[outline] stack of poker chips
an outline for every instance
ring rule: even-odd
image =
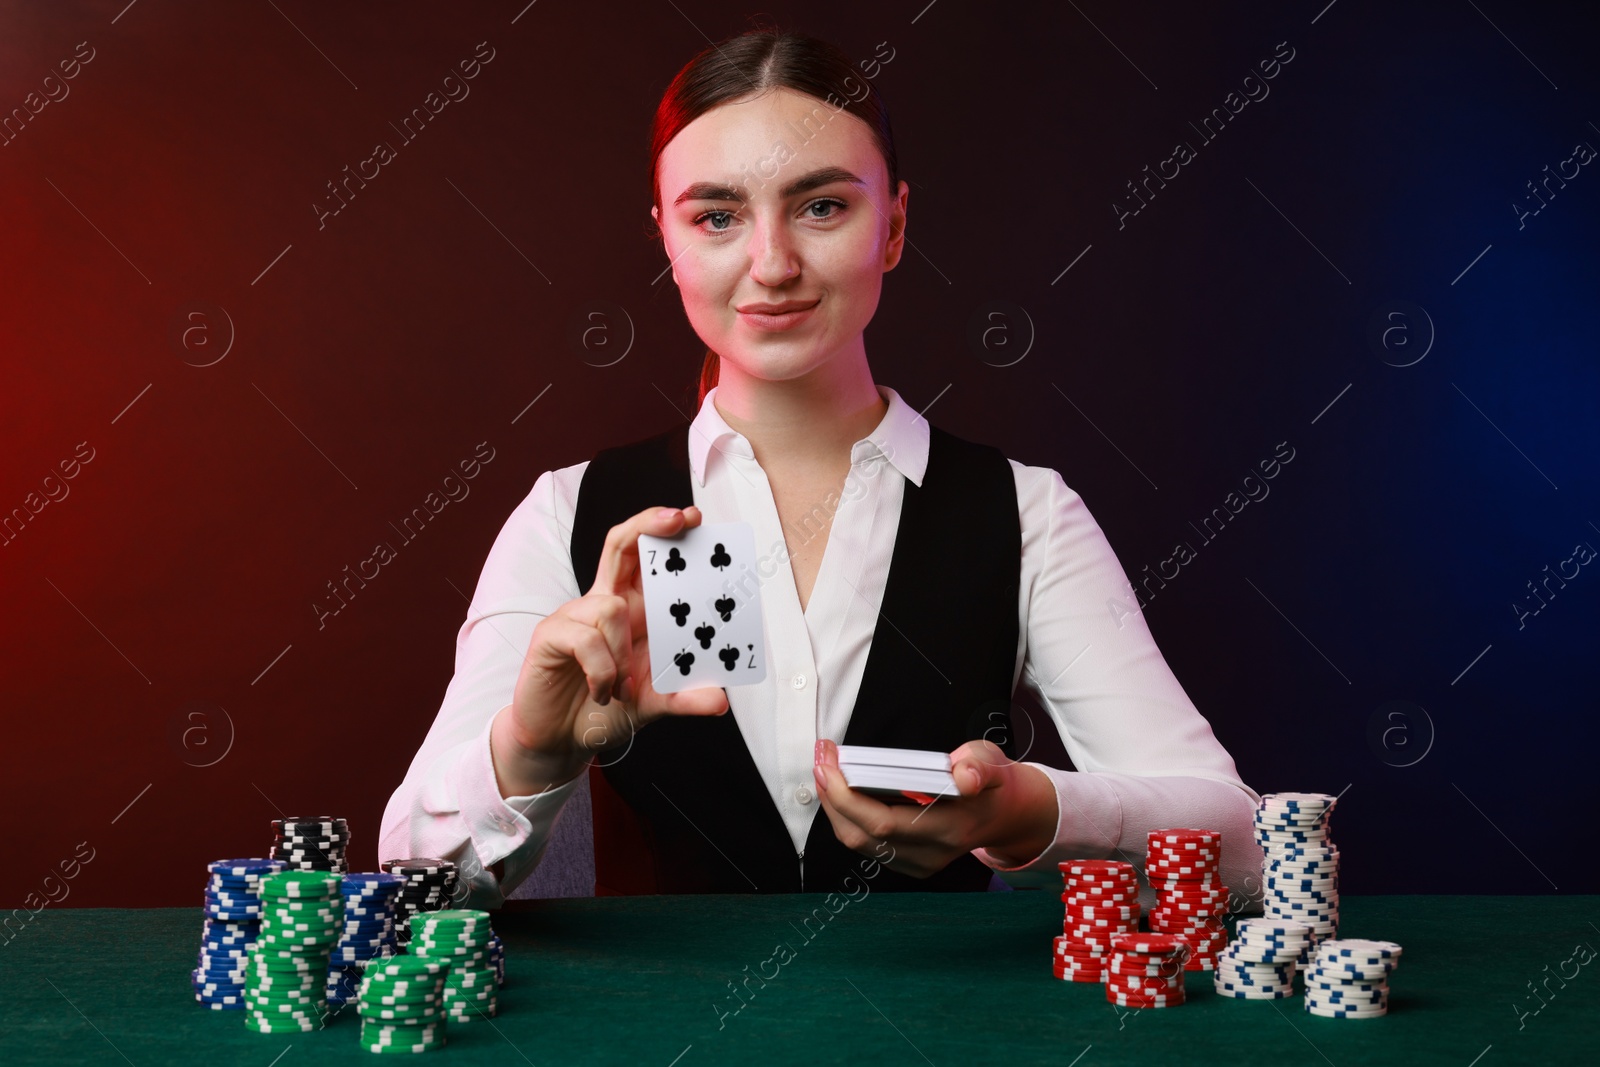
[[[411,955],[447,963],[450,968],[444,987],[444,1006],[447,1019],[453,1022],[466,1022],[493,1016],[497,1013],[497,970],[490,957],[491,919],[485,910],[454,909],[418,914],[411,919],[412,936],[407,947]]]
[[[1387,975],[1399,963],[1402,947],[1392,942],[1357,939],[1327,939],[1317,945],[1311,967],[1304,971],[1305,993],[1304,1009],[1311,1014],[1334,1018],[1368,1018],[1386,1015],[1388,995]]]
[[[382,865],[386,871],[401,878],[403,883],[395,902],[395,925],[399,942],[404,945],[411,936],[410,920],[416,913],[441,910],[451,901],[456,888],[458,873],[456,865],[450,861],[432,858],[412,858],[387,861]]]
[[[1106,860],[1073,860],[1059,863],[1065,886],[1062,898],[1066,906],[1063,933],[1054,939],[1053,970],[1057,978],[1079,982],[1102,982],[1105,978],[1105,967],[1112,952],[1112,938],[1119,934],[1137,931],[1140,914],[1137,873],[1131,863]]]
[[[244,1005],[246,959],[249,948],[258,939],[261,910],[260,890],[262,877],[282,869],[282,863],[274,859],[248,858],[219,860],[208,865],[210,878],[206,889],[202,941],[196,967],[191,976],[197,1002],[215,1010],[243,1009]]]
[[[504,945],[498,933],[492,933],[489,948],[490,954],[489,958],[494,967],[497,987],[503,987],[505,983]]]
[[[1264,795],[1254,818],[1255,834],[1263,849],[1264,914],[1268,919],[1290,920],[1308,925],[1311,931],[1311,947],[1323,940],[1337,936],[1339,895],[1338,888],[1339,853],[1328,837],[1328,821],[1337,799],[1333,795],[1310,793],[1282,793]],[[1298,962],[1306,963],[1306,954]]]
[[[1188,970],[1214,970],[1218,953],[1227,945],[1228,933],[1223,918],[1228,912],[1228,888],[1220,882],[1221,832],[1195,829],[1159,829],[1148,832],[1146,874],[1158,896],[1148,919],[1151,931],[1181,935],[1192,947],[1185,965]]]
[[[368,967],[358,993],[357,1009],[361,1019],[360,1041],[363,1048],[374,1053],[424,1052],[445,1046],[444,985],[450,966],[439,960],[407,955],[376,961]]]
[[[369,960],[394,954],[396,943],[394,916],[395,901],[404,883],[398,876],[383,872],[348,874],[341,881],[344,922],[340,939],[330,956],[327,999],[330,1006],[342,1005],[353,999],[364,967]]]
[[[1131,1008],[1152,1008],[1176,1006],[1185,1003],[1185,964],[1190,952],[1189,942],[1181,936],[1156,933],[1117,934],[1112,940],[1112,952],[1106,967],[1106,998],[1111,1004]]]
[[[1311,933],[1309,926],[1296,922],[1262,918],[1240,920],[1233,941],[1217,960],[1214,988],[1220,995],[1241,999],[1282,999],[1292,995],[1296,964],[1310,943]]]
[[[349,841],[349,830],[345,819],[328,816],[274,819],[275,837],[270,855],[285,862],[287,870],[324,871],[343,875],[347,872],[346,853]]]
[[[263,877],[261,888],[262,910],[260,935],[247,956],[245,999],[247,1027],[265,1034],[316,1030],[327,1007],[325,998],[330,952],[339,939],[343,918],[338,876],[326,872],[280,871]]]

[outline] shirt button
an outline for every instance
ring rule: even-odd
[[[805,786],[800,786],[795,792],[794,796],[797,802],[803,805],[809,804],[813,798],[812,792]]]
[[[797,690],[803,689],[805,687],[806,681],[804,674],[802,673],[794,676],[792,682],[793,688]]]

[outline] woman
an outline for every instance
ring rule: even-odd
[[[1024,465],[935,428],[871,375],[862,335],[905,245],[909,185],[898,178],[889,118],[877,93],[838,49],[807,37],[759,30],[710,46],[680,71],[658,107],[653,134],[652,211],[690,322],[708,348],[694,421],[541,476],[494,543],[458,643],[457,669],[435,723],[384,814],[382,856],[443,855],[462,863],[476,903],[492,907],[533,871],[561,806],[587,772],[594,794],[597,892],[828,892],[871,877],[874,889],[987,889],[996,870],[1017,884],[1054,882],[1060,858],[1115,857],[1141,862],[1148,828],[1196,824],[1225,831],[1224,876],[1235,886],[1259,859],[1249,825],[1257,798],[1167,667],[1141,617],[1106,610],[1127,585],[1123,570],[1083,503],[1051,469]],[[764,684],[660,694],[652,687],[636,539],[734,519],[751,522],[780,565],[761,591],[771,664]],[[888,805],[848,787],[837,765],[836,742],[947,750],[961,796],[925,807]],[[1018,761],[1010,735],[1010,698],[1020,678],[1050,711],[1077,771]]]

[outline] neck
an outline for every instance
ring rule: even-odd
[[[778,467],[829,468],[848,465],[852,446],[878,427],[889,407],[875,386],[862,349],[854,359],[843,356],[828,361],[801,378],[773,381],[752,376],[726,360],[722,361],[715,397],[710,398],[726,423],[749,440],[758,462],[765,468]]]

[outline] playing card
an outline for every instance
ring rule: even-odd
[[[753,526],[747,522],[728,522],[691,527],[670,538],[640,534],[638,545],[654,689],[666,693],[711,686],[726,687],[763,683],[767,675],[765,631],[760,601]]]

